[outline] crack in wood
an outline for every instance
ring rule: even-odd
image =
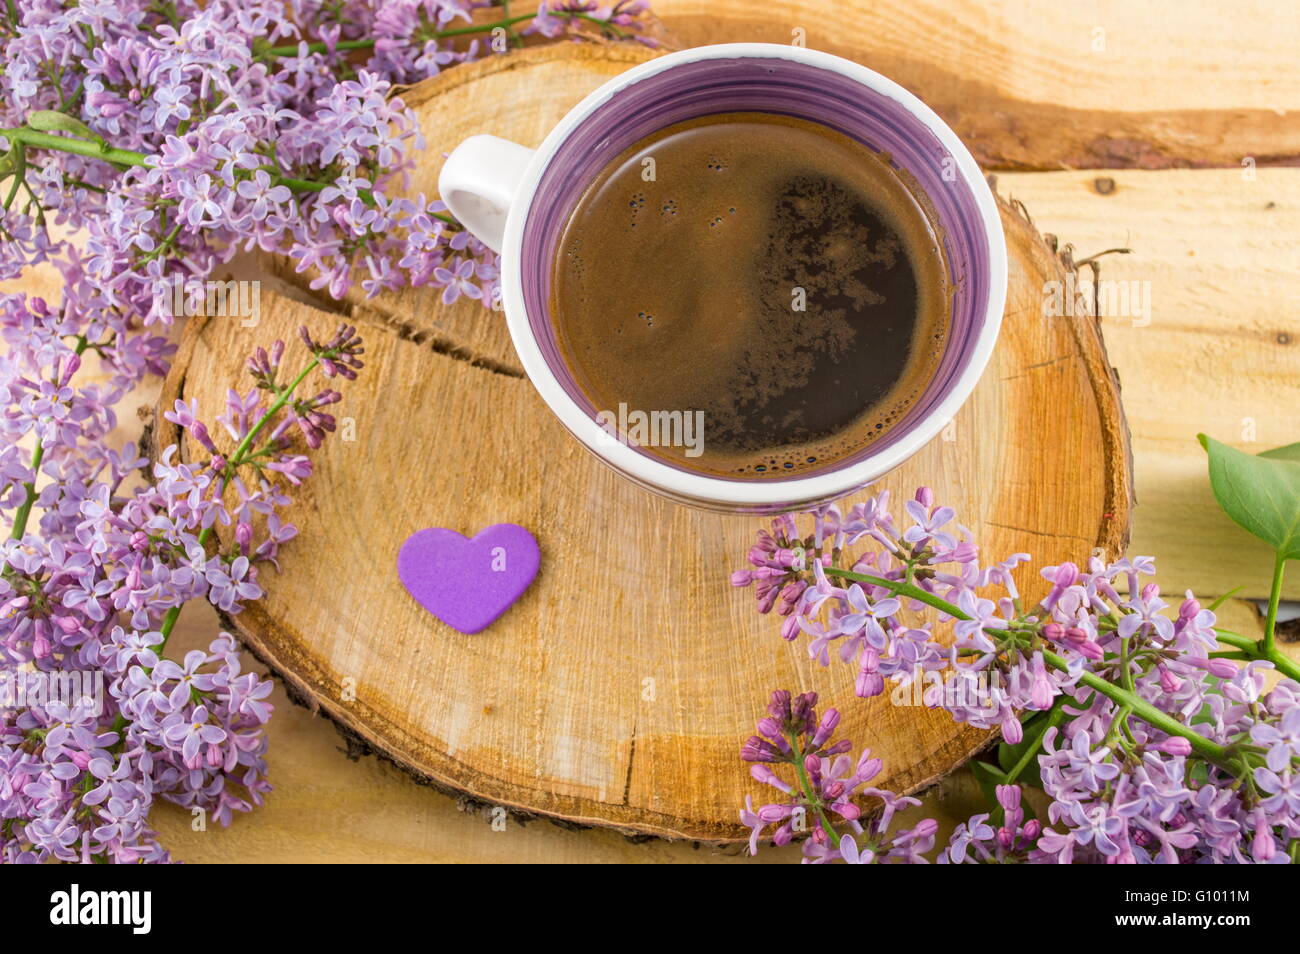
[[[627,769],[622,804],[626,806],[630,806],[630,792],[636,748],[636,734],[637,726],[634,721],[631,735]]]
[[[1044,531],[1010,525],[988,520],[987,525],[1014,532],[1056,539],[1076,540],[1091,547],[1093,543],[1085,538],[1074,534],[1063,534],[1058,532]]]

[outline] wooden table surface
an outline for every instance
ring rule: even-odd
[[[1300,439],[1300,188],[1300,71],[1293,59],[1300,42],[1300,8],[1288,2],[1239,1],[1228,10],[1210,0],[1141,3],[1094,0],[1080,4],[826,0],[655,0],[667,34],[680,45],[739,40],[787,42],[802,29],[808,45],[849,56],[896,79],[935,107],[997,176],[1000,193],[1023,201],[1039,227],[1075,245],[1079,259],[1121,245],[1133,252],[1104,258],[1102,278],[1133,282],[1151,306],[1147,316],[1106,318],[1102,326],[1120,379],[1133,441],[1137,498],[1131,552],[1156,556],[1163,590],[1212,596],[1243,585],[1242,597],[1266,595],[1267,554],[1216,510],[1195,436],[1201,430],[1251,452]],[[185,861],[466,861],[647,862],[735,861],[736,856],[686,843],[634,842],[610,831],[566,831],[546,821],[497,823],[491,811],[469,811],[372,758],[351,761],[331,724],[291,705],[278,688],[270,731],[273,792],[266,806],[222,831],[192,832],[188,814],[164,805],[153,814],[164,841]],[[947,818],[963,818],[973,803],[969,780],[961,772],[936,790],[925,810]],[[179,652],[211,635],[216,619],[191,606],[172,640]],[[1253,605],[1234,599],[1222,611],[1234,630],[1259,631]],[[47,272],[21,283],[33,292],[53,284]],[[1287,596],[1300,598],[1300,576],[1293,573]],[[768,860],[791,860],[788,850],[764,852]]]

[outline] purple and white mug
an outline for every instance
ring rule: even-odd
[[[486,134],[468,138],[451,153],[440,175],[439,192],[454,216],[484,243],[501,254],[502,301],[510,333],[527,375],[564,426],[597,456],[635,483],[682,502],[719,510],[764,512],[794,509],[832,500],[863,488],[911,456],[940,432],[973,390],[994,349],[1002,317],[1007,281],[1007,254],[997,205],[977,164],[952,130],[915,96],[872,70],[833,55],[799,47],[744,43],[693,48],[654,59],[608,81],[569,112],[535,151]],[[924,196],[943,244],[953,293],[947,346],[932,380],[902,420],[876,442],[818,472],[790,478],[732,479],[698,473],[612,439],[563,361],[548,312],[553,264],[564,226],[581,195],[605,167],[629,147],[661,129],[696,117],[730,112],[765,112],[797,117],[828,126],[888,156]]]

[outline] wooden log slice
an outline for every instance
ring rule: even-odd
[[[728,586],[760,521],[703,512],[666,502],[614,475],[567,434],[519,371],[501,316],[472,305],[440,306],[436,292],[406,291],[371,304],[344,304],[366,338],[367,365],[337,410],[346,430],[316,453],[317,473],[298,493],[288,516],[302,531],[264,578],[267,594],[234,619],[240,635],[296,692],[347,731],[422,779],[515,809],[636,832],[719,841],[743,837],[736,813],[746,794],[759,792],[737,754],[772,689],[815,690],[844,713],[841,731],[885,760],[880,785],[914,792],[956,767],[988,741],[988,735],[956,725],[945,712],[854,698],[849,667],[823,669],[778,636],[776,620],[754,613],[751,593]],[[926,483],[972,527],[989,558],[1024,550],[1036,558],[1025,588],[1037,590],[1036,567],[1124,548],[1131,502],[1128,440],[1114,380],[1095,321],[1088,317],[1044,317],[1044,290],[1073,268],[1043,240],[1023,213],[1002,204],[1010,258],[1010,288],[1002,340],[982,382],[948,431],[880,483],[902,497]],[[586,91],[642,57],[632,50],[568,45],[496,59],[457,70],[414,91],[432,148],[416,177],[428,192],[444,150],[469,133],[491,131],[532,145]],[[542,546],[541,572],[525,595],[485,632],[467,637],[428,615],[403,589],[394,570],[398,547],[416,529],[444,525],[468,535],[499,521],[531,528]],[[256,328],[221,319],[191,321],[161,400],[196,399],[205,417],[221,406],[227,388],[249,386],[241,365],[253,346],[295,337],[300,324],[325,337],[340,314],[266,292]],[[163,449],[180,435],[158,415],[155,444]]]

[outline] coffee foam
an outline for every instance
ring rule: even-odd
[[[635,146],[609,167],[580,200],[563,237],[554,275],[552,313],[559,343],[578,384],[596,409],[703,410],[706,452],[693,460],[672,447],[654,452],[696,470],[732,477],[758,479],[817,471],[870,445],[904,418],[934,372],[946,341],[948,297],[940,245],[914,197],[882,158],[839,134],[811,123],[761,114],[732,114],[679,124]],[[806,310],[794,308],[795,288],[804,290]],[[646,157],[655,158],[653,180],[643,177]],[[897,326],[904,311],[913,326]]]

